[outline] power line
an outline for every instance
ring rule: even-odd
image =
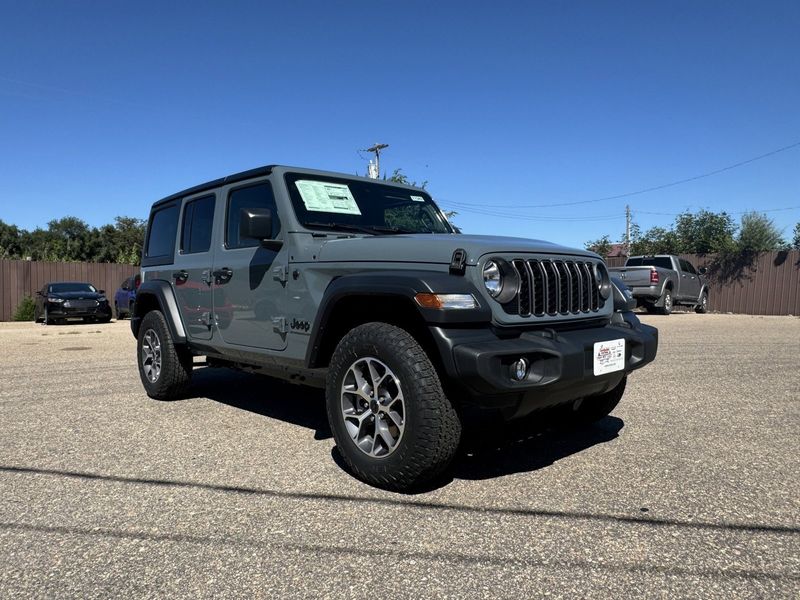
[[[541,208],[577,205],[624,198],[660,190],[690,182],[709,177],[764,159],[800,146],[800,141],[748,159],[702,174],[630,192],[592,199],[561,203],[553,203],[530,205],[515,204],[511,205],[493,205],[497,208]],[[461,207],[482,206],[478,204],[460,202]]]
[[[789,207],[766,209],[756,209],[741,211],[720,211],[732,215],[739,215],[754,212],[761,213],[785,211],[796,210],[800,209],[800,206]],[[635,214],[641,214],[665,216],[679,216],[685,213],[676,213],[656,212],[639,210],[635,210]],[[700,209],[704,211],[708,209]],[[686,212],[691,212],[687,210]]]

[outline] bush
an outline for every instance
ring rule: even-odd
[[[35,302],[31,296],[25,296],[20,302],[16,308],[13,318],[14,321],[34,321],[34,316]]]

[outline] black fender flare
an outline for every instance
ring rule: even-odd
[[[306,353],[306,365],[312,367],[316,365],[318,355],[328,327],[329,320],[337,304],[345,298],[360,297],[385,297],[389,296],[406,298],[414,306],[425,323],[438,326],[489,323],[492,315],[490,307],[471,281],[462,276],[445,272],[408,270],[396,271],[383,270],[343,275],[331,281],[325,291],[314,321]],[[472,295],[476,302],[476,309],[440,310],[421,307],[414,299],[417,293],[466,294]]]
[[[142,282],[137,291],[131,316],[131,329],[134,336],[138,337],[139,328],[148,306],[152,306],[154,302],[166,319],[174,343],[186,343],[186,332],[178,306],[174,291],[170,283],[164,280],[149,280]]]

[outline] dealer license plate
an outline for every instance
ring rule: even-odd
[[[608,341],[598,342],[594,344],[594,357],[593,361],[594,375],[597,376],[621,370],[625,368],[625,339],[618,339]]]

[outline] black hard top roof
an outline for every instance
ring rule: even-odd
[[[230,175],[188,188],[161,199],[154,203],[154,207],[171,201],[233,183],[257,177],[269,175],[276,167],[297,172],[327,176],[341,177],[360,180],[422,191],[428,193],[420,188],[386,180],[377,180],[359,176],[342,173],[303,168],[278,165],[266,165]]]

